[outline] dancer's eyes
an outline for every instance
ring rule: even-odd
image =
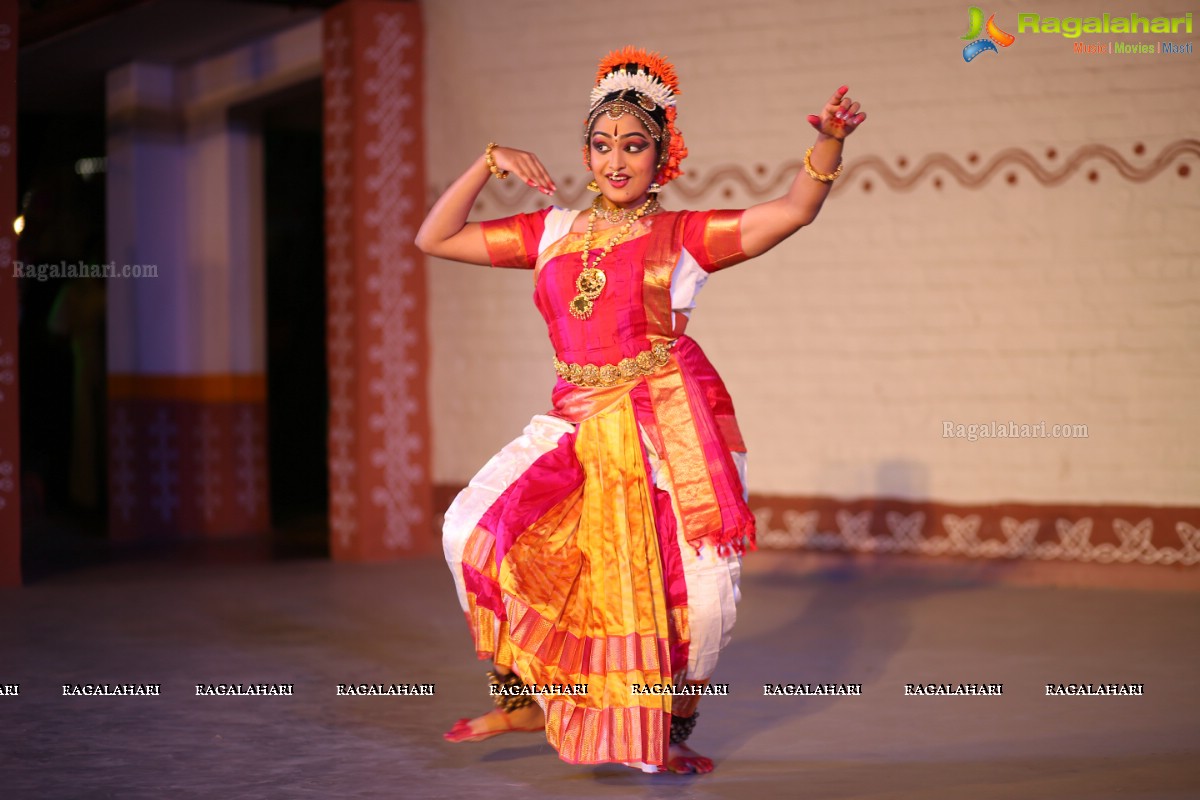
[[[639,153],[646,149],[649,143],[644,139],[631,139],[625,143],[624,148],[628,153]],[[607,142],[600,140],[594,140],[592,144],[593,149],[599,153],[606,153],[611,149]]]

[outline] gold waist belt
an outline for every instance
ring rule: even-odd
[[[650,374],[670,361],[670,349],[674,341],[667,343],[657,343],[633,357],[623,359],[617,364],[594,365],[590,364],[566,363],[554,357],[554,367],[559,377],[573,384],[584,387],[607,387],[634,380],[641,376]]]

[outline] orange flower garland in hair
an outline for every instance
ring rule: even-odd
[[[676,107],[668,107],[666,111],[667,129],[670,133],[670,139],[667,160],[659,172],[658,183],[664,185],[671,180],[683,174],[679,166],[680,162],[689,154],[684,142],[682,134],[675,125]]]
[[[599,64],[596,77],[596,83],[598,87],[606,76],[627,64],[637,64],[650,74],[656,77],[676,96],[680,93],[674,66],[657,52],[649,53],[644,49],[627,46],[623,49],[610,52]]]
[[[645,96],[664,108],[666,124],[664,132],[667,137],[665,158],[654,179],[661,187],[683,173],[679,166],[688,153],[682,134],[675,125],[676,115],[675,98],[680,92],[674,66],[657,52],[648,53],[644,48],[627,47],[613,51],[602,59],[598,67],[595,87],[592,91],[590,107],[593,111],[602,98],[613,91],[629,88]],[[585,165],[590,166],[588,145],[584,145]],[[628,71],[628,65],[637,65],[637,70],[633,74]]]

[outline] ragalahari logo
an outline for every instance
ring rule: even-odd
[[[1001,30],[996,24],[994,14],[989,17],[984,25],[984,14],[979,7],[969,7],[969,29],[966,35],[962,36],[962,40],[973,40],[963,48],[963,55],[965,62],[970,62],[977,56],[985,51],[998,52],[997,45],[1001,47],[1009,47],[1015,40],[1014,36]],[[981,33],[986,28],[987,38],[979,38]]]

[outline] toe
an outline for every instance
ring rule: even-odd
[[[671,760],[668,767],[671,771],[680,774],[705,774],[713,771],[714,767],[712,760],[706,757],[698,756],[689,756],[685,757],[681,757]]]
[[[463,718],[456,721],[450,730],[443,733],[443,738],[452,741],[457,741],[474,733],[470,727],[470,718]]]

